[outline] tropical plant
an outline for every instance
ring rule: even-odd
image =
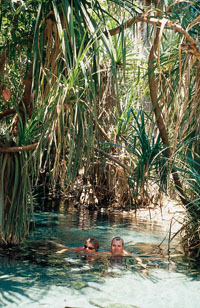
[[[89,179],[92,166],[99,166],[98,174],[105,175],[108,169],[107,160],[112,161],[114,166],[118,166],[127,172],[137,167],[139,177],[144,179],[139,181],[130,176],[132,182],[142,186],[152,170],[159,167],[161,171],[171,170],[177,190],[190,215],[195,215],[196,205],[191,207],[190,195],[183,186],[175,156],[187,136],[194,132],[196,138],[199,133],[199,58],[198,31],[200,6],[198,1],[149,1],[144,1],[144,6],[139,6],[137,1],[80,1],[53,1],[3,2],[1,24],[1,51],[0,72],[3,72],[0,82],[1,108],[0,118],[6,131],[10,131],[9,142],[0,148],[1,153],[19,153],[9,158],[21,157],[27,169],[24,173],[22,163],[20,172],[12,172],[29,178],[29,186],[23,185],[21,195],[30,198],[33,186],[45,180],[50,190],[54,190],[58,188],[64,192],[71,189],[80,169],[84,169],[84,177]],[[140,106],[144,104],[151,99],[152,109],[147,117],[154,115],[160,136],[154,144],[152,135],[146,133],[146,125],[143,112],[137,113]],[[7,200],[7,168],[3,162],[7,161],[6,154],[1,154],[2,171],[1,176],[1,188],[4,193],[1,205]],[[135,39],[136,32],[140,31],[137,26],[140,21],[142,31],[141,40],[145,42],[145,55],[149,55],[145,61],[140,58],[141,49]],[[4,231],[5,227],[1,223],[4,242],[13,242],[16,230],[10,235]],[[123,152],[127,146],[126,142],[131,146],[132,152],[126,163]],[[195,156],[194,161],[198,161],[199,153],[197,139],[194,137]],[[21,204],[27,205],[27,217],[29,217],[29,206],[24,199],[16,205],[19,213]],[[18,226],[15,206],[11,206],[10,216],[15,217]],[[105,141],[116,146],[105,148]],[[9,100],[5,94],[10,91],[12,95]],[[24,221],[24,226],[28,220],[19,217],[19,221]],[[129,97],[128,104],[124,104],[128,92]],[[111,189],[114,185],[113,181],[108,181]],[[187,153],[183,151],[183,157],[188,157]],[[22,232],[15,236],[22,238]],[[122,125],[118,131],[119,120]],[[110,13],[112,9],[114,13],[114,18]],[[147,87],[147,76],[150,80]],[[24,234],[28,228],[24,227]]]

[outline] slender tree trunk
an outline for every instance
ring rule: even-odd
[[[162,117],[161,111],[158,100],[157,91],[157,85],[156,78],[154,72],[154,68],[156,57],[156,49],[157,51],[159,37],[160,29],[156,29],[156,35],[150,53],[148,65],[149,77],[149,82],[150,94],[152,102],[153,110],[155,114],[157,125],[158,126],[161,137],[163,143],[166,148],[166,154],[169,159],[173,156],[172,155],[169,141],[166,128]],[[193,210],[189,207],[189,201],[183,190],[179,177],[177,170],[173,167],[172,170],[172,174],[176,189],[179,192],[180,198],[182,202],[187,208],[192,216],[196,216]]]

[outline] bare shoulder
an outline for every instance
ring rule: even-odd
[[[130,252],[126,250],[124,250],[123,253],[124,256],[132,256],[134,255]]]
[[[101,256],[110,256],[113,254],[109,251],[98,251],[98,255]]]

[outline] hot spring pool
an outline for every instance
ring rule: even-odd
[[[62,308],[66,307],[87,308],[93,307],[112,308],[138,307],[143,308],[200,308],[200,264],[196,261],[190,260],[181,254],[176,240],[169,248],[167,233],[158,225],[152,225],[142,220],[136,220],[131,217],[124,217],[120,215],[107,215],[103,213],[92,213],[84,212],[79,216],[74,212],[65,211],[61,212],[52,211],[35,214],[34,221],[30,235],[27,239],[23,248],[17,251],[0,251],[0,307],[8,308],[21,307],[45,307]],[[103,257],[95,260],[87,259],[82,255],[77,254],[73,249],[61,254],[57,254],[58,248],[51,241],[73,247],[81,246],[86,238],[91,236],[99,239],[101,251],[109,251],[111,239],[115,236],[120,236],[124,239],[126,249],[132,252],[142,260],[144,267],[139,264],[134,257],[125,257],[117,258]],[[170,248],[170,257],[166,254]]]

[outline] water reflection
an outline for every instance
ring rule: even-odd
[[[31,233],[24,246],[15,251],[0,251],[0,294],[0,307],[18,307],[19,303],[21,307],[35,307],[39,306],[46,307],[85,307],[140,307],[144,308],[159,307],[174,307],[178,295],[185,299],[185,293],[193,298],[186,307],[182,302],[175,307],[185,307],[196,308],[199,300],[200,276],[200,264],[183,256],[176,244],[172,247],[170,256],[167,255],[168,243],[165,231],[159,226],[155,224],[148,224],[126,215],[92,212],[82,210],[79,216],[74,209],[61,204],[50,212],[36,213]],[[80,254],[73,250],[69,250],[62,254],[57,254],[57,248],[54,242],[73,247],[81,246],[87,237],[94,236],[99,239],[102,251],[109,251],[111,239],[117,235],[121,236],[125,240],[126,249],[134,253],[136,257],[108,257],[102,256],[97,259]],[[137,257],[141,258],[143,266],[138,262]],[[174,291],[178,284],[177,295]]]

